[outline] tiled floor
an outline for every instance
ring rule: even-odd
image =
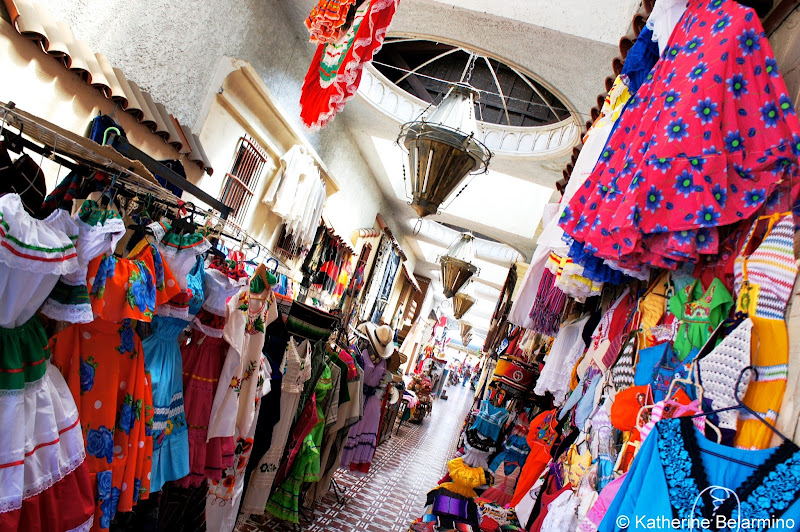
[[[427,492],[433,488],[446,471],[446,462],[454,455],[458,436],[473,397],[473,390],[458,386],[448,388],[449,400],[437,400],[434,404],[432,415],[424,420],[422,425],[404,424],[399,433],[377,449],[370,472],[365,476],[359,476],[339,469],[335,477],[340,487],[346,490],[340,504],[331,490],[314,509],[314,514],[295,528],[267,515],[249,520],[238,528],[238,532],[281,532],[295,530],[314,532],[405,532],[411,522],[422,513]]]

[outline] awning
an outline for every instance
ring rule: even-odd
[[[329,220],[323,212],[322,219],[324,225],[330,236],[337,238],[352,254],[355,254],[355,249],[351,242],[347,239],[342,236],[336,229],[333,224]]]
[[[358,230],[358,238],[374,238],[379,237],[382,233],[382,231],[377,229],[371,228],[367,228]]]
[[[403,272],[405,276],[409,281],[414,289],[419,293],[422,293],[421,287],[419,285],[408,265],[407,260],[402,263],[403,268]]]
[[[376,219],[380,227],[389,239],[392,245],[400,256],[404,262],[407,260],[407,256],[394,236],[392,232],[389,228],[380,214],[377,214]]]
[[[29,0],[4,0],[14,28],[24,37],[38,43],[43,51],[58,61],[68,70],[76,74],[86,83],[95,88],[104,96],[115,103],[171,146],[210,175],[213,169],[197,135],[171,115],[161,103],[155,102],[150,94],[141,90],[135,82],[126,78],[120,69],[113,67],[105,55],[93,52],[85,41],[77,40],[69,27],[62,22],[56,20],[43,4],[36,4]]]

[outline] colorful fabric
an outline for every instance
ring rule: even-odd
[[[734,300],[721,281],[715,278],[705,291],[698,280],[681,290],[677,291],[669,301],[669,310],[680,322],[673,344],[678,359],[682,361],[688,357],[693,348],[702,348],[716,327],[726,318]]]
[[[364,0],[362,4],[357,8],[353,22],[349,29],[337,41],[326,44],[320,44],[306,76],[300,100],[302,121],[307,126],[313,128],[323,128],[344,106],[347,101],[353,97],[358,88],[364,67],[369,63],[381,47],[399,0]]]
[[[201,333],[194,333],[189,343],[181,347],[185,414],[188,431],[189,459],[190,474],[177,483],[183,487],[200,487],[206,478],[219,482],[223,469],[232,465],[234,449],[234,441],[232,436],[223,438],[208,438],[208,429],[211,416],[212,402],[207,399],[213,397],[218,385],[228,347],[226,342],[222,339],[220,330],[220,337],[207,336]]]
[[[259,515],[264,513],[267,501],[281,461],[304,383],[311,378],[311,349],[308,341],[303,341],[298,347],[293,337],[289,340],[285,353],[282,368],[280,415],[279,421],[273,429],[272,443],[269,448],[260,459],[257,469],[252,474],[243,504],[243,514],[255,513]]]
[[[760,244],[751,252],[749,248],[756,230],[765,220],[759,219],[753,224],[744,243],[741,254],[734,260],[735,289],[738,297],[737,310],[757,317],[784,321],[787,306],[798,272],[798,263],[794,253],[794,242],[795,228],[792,213],[782,215],[778,214],[767,218],[767,232]]]
[[[181,479],[189,474],[189,454],[188,431],[184,402],[182,362],[178,337],[188,323],[181,319],[156,316],[152,322],[152,334],[142,342],[146,365],[152,378],[154,416],[153,417],[153,455],[150,492],[160,491],[165,482]]]
[[[381,406],[382,392],[377,389],[385,372],[386,360],[382,359],[375,365],[368,354],[363,357],[364,367],[364,375],[363,380],[366,398],[363,408],[363,418],[350,429],[341,460],[341,467],[364,473],[368,472],[375,452],[377,441],[377,435],[381,417]]]
[[[557,412],[554,408],[553,410],[544,411],[531,421],[530,428],[527,438],[527,442],[531,450],[521,472],[517,482],[515,491],[510,506],[516,506],[527,494],[551,460],[550,451],[558,435],[556,428],[558,423]]]
[[[782,402],[787,381],[789,357],[789,342],[785,319],[786,306],[791,295],[799,265],[794,258],[794,226],[792,214],[771,216],[767,221],[767,232],[760,245],[750,253],[750,244],[760,220],[753,225],[741,252],[734,262],[734,272],[738,298],[737,310],[747,313],[753,322],[753,340],[751,344],[750,363],[755,366],[756,373],[750,383],[744,398],[745,403],[771,424],[775,424]],[[768,447],[772,433],[762,422],[745,413],[740,420],[739,430],[735,442],[737,447],[748,449],[762,449]]]
[[[634,516],[642,522],[668,522],[672,520],[707,519],[713,523],[715,516],[724,516],[724,522],[758,523],[757,519],[777,519],[783,517],[787,522],[800,520],[800,506],[797,502],[800,491],[800,451],[790,440],[775,449],[747,451],[715,443],[698,433],[688,418],[661,420],[655,427],[652,436],[645,441],[598,528],[602,532],[627,530],[628,526],[620,528],[619,515]],[[698,529],[696,526],[683,525],[682,530]],[[763,530],[762,524],[754,524],[749,528]],[[720,530],[737,530],[733,527]]]
[[[691,0],[660,60],[637,93],[631,98],[588,181],[562,214],[561,225],[590,255],[614,261],[625,268],[638,269],[643,263],[673,269],[681,262],[698,260],[700,255],[717,253],[719,241],[718,228],[749,217],[765,204],[780,180],[790,183],[797,180],[797,158],[800,153],[800,123],[756,12],[731,0]]]
[[[320,44],[332,43],[337,41],[345,31],[348,14],[355,3],[355,0],[320,0],[318,4],[314,7],[305,22],[306,27],[310,33],[310,42]]]
[[[113,253],[116,246],[125,234],[126,230],[125,224],[118,213],[114,210],[101,208],[95,201],[87,200],[82,205],[80,210],[74,218],[78,231],[76,246],[79,266],[73,273],[62,275],[47,301],[42,307],[41,312],[50,318],[71,323],[88,323],[94,319],[86,281],[89,262],[100,255]]]
[[[78,409],[63,376],[46,360],[47,335],[35,316],[19,328],[0,330],[0,420],[5,428],[0,446],[0,530],[88,530],[92,524],[94,513],[94,497],[81,430]]]
[[[152,390],[150,376],[146,371],[142,344],[128,321],[120,324],[99,319],[87,324],[75,324],[59,332],[50,340],[51,359],[65,377],[79,410],[87,455],[86,461],[97,498],[95,524],[101,529],[107,529],[116,512],[129,512],[138,500],[148,498],[150,491],[150,477],[153,446],[152,427],[153,423]]]
[[[108,253],[96,258],[89,263],[87,280],[92,308],[96,317],[109,321],[118,322],[128,319],[150,322],[159,306],[166,303],[182,291],[169,268],[163,261],[161,254],[154,245],[142,240],[131,252],[127,259],[120,259]]]
[[[260,356],[254,379],[257,384],[253,402],[243,400],[240,404],[241,408],[253,409],[254,413],[252,423],[247,428],[248,433],[239,433],[240,424],[236,426],[236,443],[232,466],[225,469],[219,482],[213,481],[208,482],[208,495],[206,501],[206,526],[208,530],[231,531],[234,527],[244,488],[244,480],[249,459],[253,449],[253,442],[258,419],[261,398],[269,391],[265,386],[269,384],[270,374],[270,365],[265,356]],[[263,335],[260,344],[263,348]]]
[[[332,387],[331,373],[327,365],[315,388],[315,401],[316,410],[315,415],[316,423],[310,432],[304,439],[300,450],[294,461],[288,476],[276,489],[266,505],[266,510],[273,515],[281,519],[294,523],[299,523],[300,496],[303,482],[317,482],[320,477],[320,447],[325,427],[325,419],[322,406],[326,396]]]
[[[212,246],[200,231],[188,234],[178,234],[170,225],[163,222],[155,222],[148,225],[148,229],[153,232],[157,241],[156,245],[169,269],[173,274],[177,283],[183,291],[187,291],[187,276],[193,271],[197,257],[209,250]]]
[[[75,245],[79,229],[66,211],[58,209],[44,220],[35,219],[26,212],[18,194],[6,194],[0,198],[0,295],[4,304],[0,308],[0,328],[12,328],[21,326],[31,319],[55,286],[60,276],[77,271],[80,266]]]

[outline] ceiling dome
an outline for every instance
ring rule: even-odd
[[[571,114],[557,96],[519,69],[503,62],[466,48],[419,38],[387,38],[381,51],[375,56],[373,64],[385,77],[410,94],[428,103],[439,104],[452,84],[466,81],[480,91],[480,97],[475,106],[476,117],[483,123],[517,127],[538,127],[557,123],[569,118]]]

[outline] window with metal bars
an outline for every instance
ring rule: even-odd
[[[242,223],[246,215],[255,190],[264,168],[267,158],[266,151],[248,136],[243,136],[238,141],[230,171],[226,175],[219,199],[232,209],[230,216],[235,222]]]

